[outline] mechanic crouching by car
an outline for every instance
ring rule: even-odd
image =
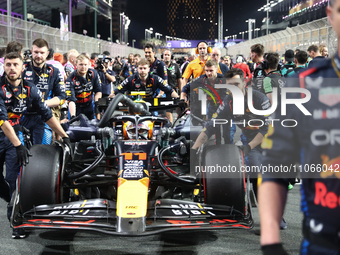
[[[76,64],[77,70],[70,74],[66,81],[66,89],[67,99],[69,102],[69,111],[71,119],[76,116],[82,113],[89,119],[94,119],[96,114],[97,118],[100,119],[100,114],[98,108],[98,99],[102,97],[102,93],[101,82],[98,74],[96,70],[89,68],[89,58],[83,55],[79,55],[76,60]],[[93,105],[93,99],[94,97],[95,111]]]
[[[124,80],[114,91],[109,97],[113,99],[115,95],[119,93],[125,93],[125,92],[129,93],[132,91],[144,91],[148,97],[155,97],[159,98],[162,95],[155,96],[156,91],[159,89],[163,91],[167,96],[171,96],[173,98],[177,98],[179,97],[175,90],[168,85],[167,82],[160,77],[149,73],[150,69],[150,65],[148,60],[142,58],[137,64],[137,68],[138,72],[132,76]]]
[[[242,131],[241,140],[243,144],[240,148],[243,152],[247,166],[259,169],[262,155],[261,143],[268,130],[268,124],[265,116],[256,115],[249,111],[249,110],[246,106],[244,110],[244,115],[233,115],[233,94],[230,93],[224,97],[223,102],[219,107],[198,137],[192,148],[192,152],[190,153],[190,157],[195,157],[198,148],[207,141],[211,135],[215,134],[220,127],[218,119],[219,120],[229,121],[223,125],[224,140],[227,145],[232,140],[229,138],[231,122],[235,123]],[[241,69],[232,69],[226,72],[225,76],[227,84],[236,86],[240,90],[241,90],[244,96],[244,104],[247,105],[248,89],[245,88],[244,74]],[[263,94],[254,90],[252,92],[252,99],[254,108],[258,110],[265,110],[269,109],[271,105],[269,99]],[[257,196],[257,173],[254,173],[250,176],[255,196]]]
[[[99,57],[96,63],[96,69],[99,75],[102,86],[102,98],[106,98],[113,92],[112,89],[112,82],[115,82],[115,72],[109,69],[109,63],[110,63],[112,59],[109,57],[105,57],[101,59]]]
[[[71,149],[70,141],[64,130],[56,119],[52,114],[51,110],[44,101],[41,91],[32,83],[27,81],[22,78],[23,62],[20,54],[14,52],[6,55],[4,65],[4,76],[1,77],[0,84],[0,124],[1,128],[0,133],[0,169],[1,173],[0,182],[1,197],[8,203],[16,187],[16,180],[21,166],[26,165],[30,154],[28,150],[17,137],[22,136],[23,127],[20,124],[20,119],[26,111],[28,106],[32,106],[35,110],[54,132],[62,137],[64,143]],[[13,230],[12,238],[24,238],[26,234],[23,229],[17,228]],[[12,207],[8,206],[7,217],[11,218]],[[6,176],[5,181],[3,175],[3,168],[4,162],[6,165]]]

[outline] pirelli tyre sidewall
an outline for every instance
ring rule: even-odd
[[[24,167],[20,173],[18,185],[19,185],[19,200],[20,208],[22,213],[29,211],[35,206],[47,204],[56,204],[62,202],[59,198],[62,198],[61,172],[62,168],[62,147],[55,145],[34,145],[30,150],[32,157],[29,158],[29,164]]]
[[[207,146],[202,156],[203,161],[202,163],[203,181],[205,197],[205,204],[211,204],[232,206],[237,210],[245,214],[246,207],[245,184],[244,173],[240,171],[242,164],[242,159],[239,148],[235,145],[231,144],[224,144],[220,145]],[[203,166],[205,167],[205,172],[203,167]]]

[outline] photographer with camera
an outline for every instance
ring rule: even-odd
[[[112,70],[113,69],[115,73],[119,74],[121,71],[123,67],[123,64],[121,60],[121,58],[118,54],[117,58],[116,56],[113,64],[112,66]]]
[[[102,98],[106,98],[107,97],[111,94],[113,90],[112,86],[112,82],[115,82],[115,72],[109,69],[109,65],[112,60],[110,57],[104,57],[101,55],[99,55],[97,60],[96,63],[96,69],[99,75],[100,79],[102,83]]]

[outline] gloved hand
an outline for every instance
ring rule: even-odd
[[[276,243],[278,244],[265,245],[261,246],[262,254],[265,255],[288,255],[288,254],[283,247],[282,243]]]
[[[245,145],[238,146],[243,152],[243,156],[246,157],[247,155],[251,150],[251,148],[249,144]]]
[[[70,140],[70,138],[68,137],[63,137],[62,140],[63,141],[65,145],[69,147],[71,157],[73,158],[73,153],[72,146]]]
[[[97,101],[95,101],[95,113],[96,115],[100,113],[99,108],[99,102]]]
[[[184,99],[182,99],[178,102],[178,106],[182,109],[184,109],[188,106],[187,105]]]
[[[24,166],[29,163],[29,156],[32,156],[27,148],[21,144],[20,145],[15,147],[17,155],[17,161],[20,165],[24,165]]]

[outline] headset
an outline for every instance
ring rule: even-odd
[[[197,45],[195,51],[196,54],[199,54],[198,47],[200,43],[204,43],[208,46],[207,50],[209,54],[213,51],[212,50],[211,48],[206,41],[200,41]]]
[[[164,57],[164,53],[165,51],[169,51],[171,55],[171,60],[175,59],[174,58],[173,52],[169,49],[165,49],[161,55],[161,59],[165,59],[162,57]]]
[[[269,65],[267,59],[268,53],[265,53],[264,56],[264,61],[262,62],[262,66],[264,70],[269,69]]]

